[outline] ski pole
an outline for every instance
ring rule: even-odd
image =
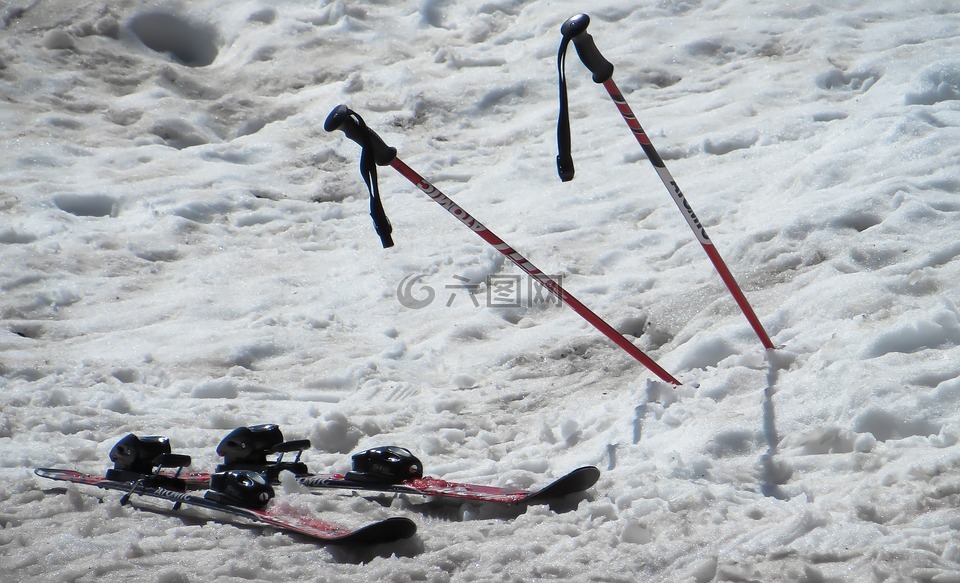
[[[561,27],[562,40],[558,57],[558,65],[560,84],[560,114],[558,122],[558,139],[559,153],[557,158],[558,172],[562,181],[572,180],[574,173],[570,143],[570,131],[564,70],[566,50],[571,39],[580,58],[593,75],[593,82],[603,85],[657,173],[666,188],[738,305],[765,348],[770,349],[774,348],[773,344],[751,306],[675,180],[670,173],[614,81],[612,77],[614,66],[601,55],[591,35],[586,32],[589,21],[587,14],[578,14],[568,19]]]
[[[341,129],[346,136],[360,145],[364,151],[360,156],[382,166],[389,165],[456,218],[539,283],[663,381],[677,386],[681,383],[622,335],[568,292],[562,286],[540,270],[461,207],[398,158],[396,148],[387,146],[377,134],[368,128],[359,115],[344,105],[340,105],[331,112],[324,123],[324,129],[329,132]]]

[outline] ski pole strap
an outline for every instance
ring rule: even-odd
[[[370,212],[376,232],[380,238],[383,247],[388,248],[394,245],[391,235],[392,227],[386,215],[380,198],[376,165],[389,165],[396,155],[396,149],[386,145],[378,135],[367,127],[363,119],[355,112],[344,105],[338,105],[328,116],[324,124],[324,129],[329,132],[341,129],[347,137],[361,145],[360,172],[370,195]]]
[[[571,152],[571,138],[565,72],[565,57],[570,38],[564,36],[561,42],[558,57],[559,95],[559,113],[557,130],[558,150],[558,155],[556,159],[558,174],[563,182],[572,180],[575,172]]]
[[[559,112],[557,133],[558,145],[557,167],[560,178],[564,182],[572,180],[574,176],[574,168],[571,151],[571,143],[565,71],[565,60],[567,48],[571,39],[581,60],[593,74],[593,81],[599,84],[603,83],[611,77],[613,72],[613,65],[606,60],[598,50],[592,37],[586,31],[590,18],[585,14],[578,14],[568,19],[561,27],[562,38],[558,54],[559,98]]]
[[[391,235],[392,231],[392,226],[387,217],[380,198],[378,184],[376,167],[368,140],[362,148],[360,159],[360,172],[362,176],[370,194],[370,214],[373,220],[376,233],[380,238],[383,248],[388,248],[394,245]]]

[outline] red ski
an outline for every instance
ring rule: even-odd
[[[54,480],[64,481],[128,493],[120,500],[122,504],[127,503],[131,495],[163,499],[173,502],[176,509],[185,504],[271,526],[286,532],[301,534],[323,542],[342,544],[374,544],[390,542],[414,536],[417,527],[410,519],[399,517],[386,519],[357,528],[349,528],[333,524],[308,515],[295,514],[278,508],[254,508],[239,506],[218,500],[216,496],[208,497],[185,493],[176,489],[176,483],[168,476],[162,476],[160,483],[148,476],[143,480],[124,482],[64,469],[39,468],[34,471],[39,476]],[[257,474],[238,472],[240,480],[256,480]],[[164,485],[150,485],[155,483]]]
[[[330,488],[410,494],[484,502],[511,504],[532,504],[545,503],[558,498],[587,490],[599,480],[600,472],[596,467],[586,466],[573,470],[540,489],[528,490],[448,481],[433,477],[424,477],[407,480],[393,484],[381,484],[359,481],[340,474],[305,476],[298,477],[297,481],[310,488]]]

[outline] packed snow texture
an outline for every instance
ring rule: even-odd
[[[394,2],[9,0],[0,7],[0,574],[4,581],[352,581],[960,581],[960,237],[960,19],[953,1],[761,3],[745,0]],[[303,459],[316,471],[346,471],[350,452],[387,443],[407,446],[425,461],[428,475],[464,481],[533,488],[581,464],[601,467],[600,483],[566,505],[508,509],[438,505],[401,497],[386,506],[359,496],[281,491],[285,502],[349,525],[400,514],[418,521],[415,539],[368,549],[324,547],[268,529],[217,523],[202,514],[154,512],[119,506],[117,495],[45,481],[31,473],[38,465],[103,473],[111,446],[126,433],[165,436],[200,469],[214,467],[218,441],[233,427],[268,422],[314,444]],[[572,311],[540,296],[521,271],[387,166],[379,169],[381,192],[397,245],[384,251],[372,229],[357,144],[321,126],[340,102],[356,110],[407,163],[680,379],[678,389],[661,382]],[[778,348],[765,352],[609,98],[571,50],[566,66],[577,179],[562,184],[556,175],[557,57],[562,22],[586,9],[596,46],[615,67],[615,79]],[[497,305],[507,283],[516,284],[517,305]]]

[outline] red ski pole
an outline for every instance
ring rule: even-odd
[[[438,189],[400,160],[396,155],[396,149],[386,145],[378,135],[367,127],[360,116],[344,105],[340,105],[329,114],[323,127],[327,131],[342,130],[347,137],[361,145],[362,149],[361,160],[367,160],[366,170],[361,162],[361,172],[369,187],[370,165],[389,165],[412,183],[490,245],[509,259],[527,274],[535,279],[546,289],[570,307],[592,325],[662,380],[674,385],[680,385],[679,381],[607,323],[529,261]]]
[[[570,134],[564,73],[565,53],[568,43],[572,40],[581,60],[593,74],[593,81],[603,85],[657,173],[666,188],[738,305],[765,348],[770,349],[774,348],[773,344],[751,306],[691,207],[677,183],[668,170],[612,78],[613,66],[601,55],[592,38],[586,31],[590,18],[585,14],[579,14],[568,19],[561,27],[563,37],[558,58],[558,66],[560,77],[560,118],[558,122],[558,143],[560,152],[557,158],[558,171],[563,182],[573,179],[574,171],[570,149]]]

